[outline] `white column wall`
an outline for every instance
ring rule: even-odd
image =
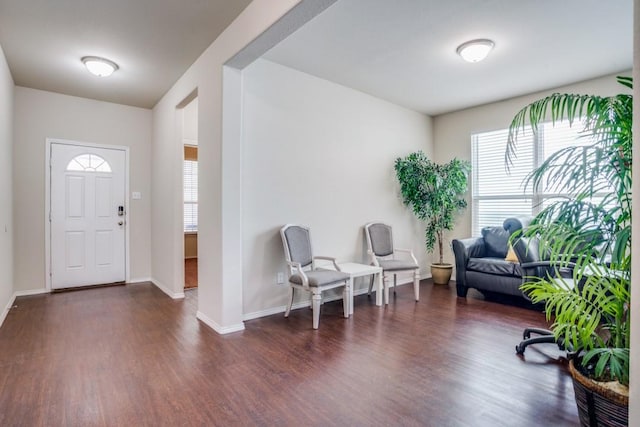
[[[631,362],[630,371],[629,426],[640,425],[640,282],[638,269],[640,269],[640,230],[637,225],[632,229],[632,270],[631,293],[631,339],[630,358]],[[634,87],[634,118],[639,117],[637,113],[640,109],[640,0],[634,0],[634,67],[633,71]],[[640,192],[640,136],[640,124],[639,120],[634,120],[633,127],[634,136],[633,147],[633,174],[634,178],[632,191],[636,200],[632,216],[632,223],[640,224],[640,211],[637,207],[637,196]]]
[[[14,83],[3,52],[0,46],[0,326],[8,311],[13,300],[14,285],[13,252],[14,235],[13,198],[13,164],[12,160],[13,138]]]
[[[393,167],[396,158],[418,150],[432,154],[432,129],[430,117],[331,82],[264,60],[258,60],[243,71],[242,221],[243,243],[244,313],[249,318],[284,310],[288,286],[276,284],[277,273],[287,271],[279,230],[285,223],[300,223],[310,226],[315,254],[334,256],[343,261],[364,262],[366,258],[362,226],[369,221],[382,220],[393,226],[396,247],[412,248],[418,257],[423,274],[428,274],[430,258],[425,251],[423,226],[401,201]],[[299,295],[299,301],[308,296]]]
[[[180,297],[183,288],[182,173],[181,155],[182,145],[177,118],[176,107],[196,89],[198,94],[199,196],[199,219],[198,242],[199,266],[198,317],[219,332],[229,332],[242,329],[242,289],[235,271],[224,259],[237,252],[236,244],[241,238],[241,232],[233,225],[240,213],[234,198],[240,189],[234,187],[237,179],[223,180],[223,165],[224,149],[222,135],[223,64],[267,29],[299,2],[299,0],[254,0],[241,14],[211,45],[163,97],[153,109],[152,180],[152,274],[154,281],[173,297]],[[228,260],[235,265],[242,261]],[[240,159],[229,159],[236,164]]]

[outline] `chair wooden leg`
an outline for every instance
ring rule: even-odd
[[[376,305],[379,306],[383,305],[383,274],[381,273],[377,273],[375,278],[376,286]]]
[[[368,292],[369,297],[371,294],[374,282],[374,275],[371,275],[369,287]]]
[[[289,290],[288,302],[287,307],[285,313],[285,317],[288,317],[290,313],[292,307],[292,303],[294,298],[294,291],[295,289],[291,286],[290,285]]]
[[[419,301],[419,276],[417,268],[414,273],[414,288],[415,300],[418,301]]]
[[[320,291],[316,289],[313,290],[312,301],[312,307],[313,325],[313,329],[318,329],[319,323],[319,321],[321,297]]]
[[[383,274],[383,278],[384,296],[384,304],[389,304],[389,276],[385,274]]]
[[[352,311],[352,307],[351,305],[353,302],[353,300],[351,292],[351,283],[350,279],[349,281],[346,281],[343,291],[343,305],[344,317],[347,319]]]
[[[393,290],[395,296],[396,294],[397,280],[397,276],[395,273],[393,276]]]

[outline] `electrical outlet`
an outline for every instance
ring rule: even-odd
[[[276,279],[276,283],[280,285],[284,284],[284,273],[278,271]]]

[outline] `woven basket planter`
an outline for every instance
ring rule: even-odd
[[[569,364],[570,373],[573,379],[573,384],[580,422],[580,426],[587,427],[611,426],[620,427],[628,427],[628,396],[620,394],[592,380],[585,376],[574,367],[572,359]]]

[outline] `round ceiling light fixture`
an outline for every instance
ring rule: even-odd
[[[86,56],[81,59],[88,71],[95,75],[99,77],[106,77],[110,76],[113,72],[119,69],[118,65],[114,62],[104,58],[93,56]]]
[[[459,46],[456,51],[465,61],[473,63],[481,61],[486,58],[495,45],[493,41],[488,39],[476,39],[464,43]]]

